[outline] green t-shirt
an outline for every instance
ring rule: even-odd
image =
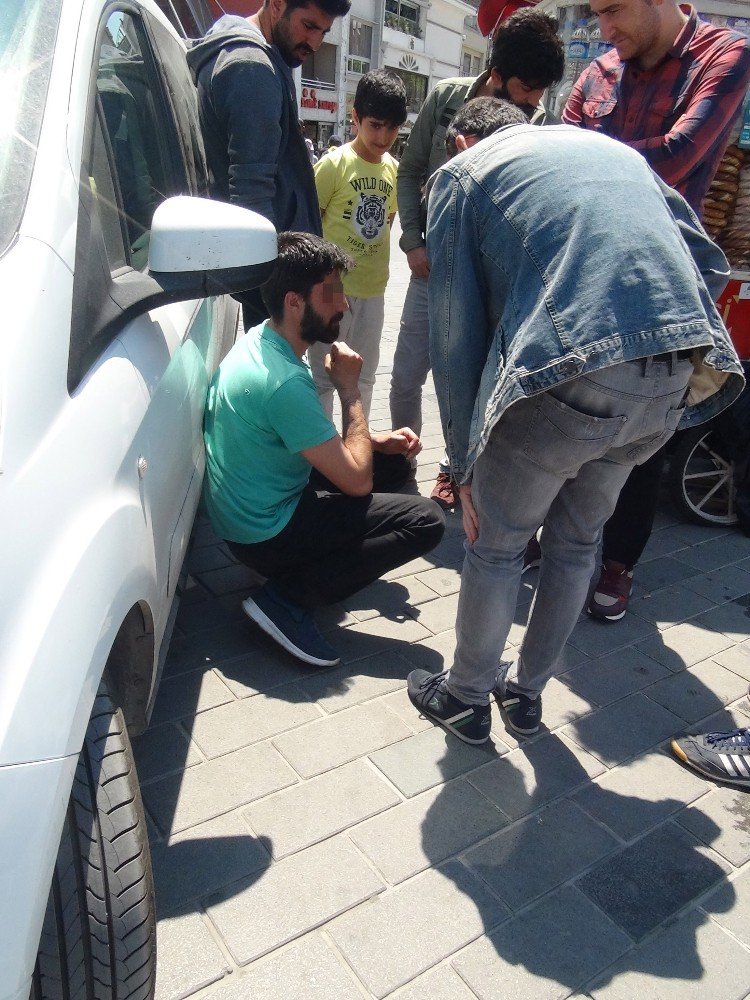
[[[344,278],[344,289],[347,294],[365,298],[383,295],[388,281],[390,250],[390,229],[387,219],[397,211],[396,197],[397,161],[386,152],[380,163],[370,163],[359,156],[348,143],[320,158],[314,168],[316,188],[323,218],[323,235],[354,258],[356,265]]]
[[[299,452],[332,439],[338,432],[324,413],[307,364],[297,357],[290,346],[267,322],[252,329],[236,343],[219,367],[209,388],[204,424],[206,459],[205,501],[212,526],[221,538],[250,545],[274,537],[287,525],[308,482],[311,466]]]

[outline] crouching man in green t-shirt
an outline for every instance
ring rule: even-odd
[[[411,473],[410,459],[422,449],[418,436],[408,428],[371,434],[364,415],[358,381],[363,359],[344,344],[336,344],[340,322],[348,306],[341,279],[352,262],[342,250],[319,237],[302,233],[281,233],[278,239],[278,258],[272,274],[260,291],[271,318],[242,337],[222,362],[209,388],[204,429],[207,458],[205,498],[212,525],[238,559],[267,578],[267,584],[242,602],[245,613],[284,648],[308,664],[325,666],[337,663],[339,656],[314,627],[313,608],[341,601],[390,570],[431,550],[441,539],[445,526],[441,510],[426,497],[377,491],[402,485]],[[342,436],[325,414],[303,354],[317,341],[332,345],[325,366],[342,403]]]

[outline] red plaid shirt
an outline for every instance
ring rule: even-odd
[[[592,62],[576,83],[561,117],[566,123],[596,130],[622,141],[642,153],[656,173],[684,196],[698,214],[728,142],[730,131],[750,81],[750,51],[747,40],[739,33],[699,21],[695,9],[687,5],[680,7],[690,17],[667,55],[656,67],[644,71],[627,61],[622,62],[614,49]]]

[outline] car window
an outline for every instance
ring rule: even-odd
[[[156,207],[169,195],[186,192],[187,186],[182,158],[176,171],[176,161],[168,146],[170,139],[174,142],[174,127],[162,98],[160,80],[145,50],[143,27],[130,13],[119,11],[109,15],[98,55],[97,86],[97,122],[92,149],[92,172],[98,197],[107,180],[97,176],[96,171],[109,165],[123,220],[126,262],[138,271],[146,267],[151,223]],[[96,156],[97,128],[102,131],[108,153],[107,160]],[[111,270],[121,265],[118,260],[110,260]]]

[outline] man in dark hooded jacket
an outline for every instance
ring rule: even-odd
[[[221,18],[187,56],[198,91],[201,126],[211,175],[211,196],[257,211],[272,222],[278,231],[292,230],[322,235],[321,218],[310,159],[300,127],[296,93],[291,72],[320,47],[335,18],[348,13],[350,0],[322,0],[306,3],[295,0],[267,0],[257,14],[247,18],[229,15]],[[263,320],[267,316],[257,292],[241,294],[245,328]]]

